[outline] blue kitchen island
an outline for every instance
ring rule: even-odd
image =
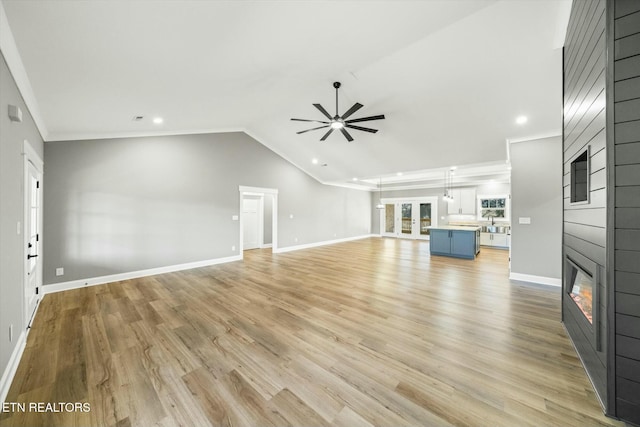
[[[479,252],[480,248],[480,232],[481,228],[478,226],[435,226],[429,227],[430,233],[430,251],[431,255],[436,255],[470,259],[474,259]]]

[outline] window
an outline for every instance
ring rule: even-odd
[[[497,195],[495,196],[478,196],[478,220],[487,221],[495,220],[498,221],[508,221],[509,219],[508,205],[509,199],[508,195]]]
[[[580,154],[571,162],[570,175],[571,194],[570,199],[571,203],[589,202],[589,147]]]

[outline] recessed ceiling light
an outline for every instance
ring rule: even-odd
[[[313,158],[312,161],[313,164],[318,164],[318,162],[319,162],[317,158]]]
[[[457,169],[457,166],[451,166],[450,170],[452,171]]]
[[[358,179],[357,177],[356,177],[355,177],[352,179],[354,182],[359,180]]]
[[[402,172],[398,172],[397,175],[397,176],[401,176],[404,174]]]
[[[162,124],[163,122],[163,118],[159,117],[155,117],[154,119],[153,117],[153,123],[156,124]]]
[[[529,119],[525,116],[518,116],[516,119],[516,123],[520,125],[525,124],[528,120]]]

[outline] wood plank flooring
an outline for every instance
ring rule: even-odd
[[[246,251],[244,261],[45,295],[37,314],[7,402],[87,402],[90,412],[55,413],[7,412],[0,414],[1,426],[411,426],[441,425],[472,426],[566,426],[623,425],[604,416],[576,354],[560,322],[560,289],[508,281],[508,252],[484,247],[476,261],[430,256],[426,242],[374,238],[276,255],[267,250]]]

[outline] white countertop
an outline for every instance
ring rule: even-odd
[[[481,229],[481,227],[479,226],[454,226],[447,225],[443,226],[430,226],[426,228],[431,229],[437,229],[448,230],[467,231],[477,231]]]

